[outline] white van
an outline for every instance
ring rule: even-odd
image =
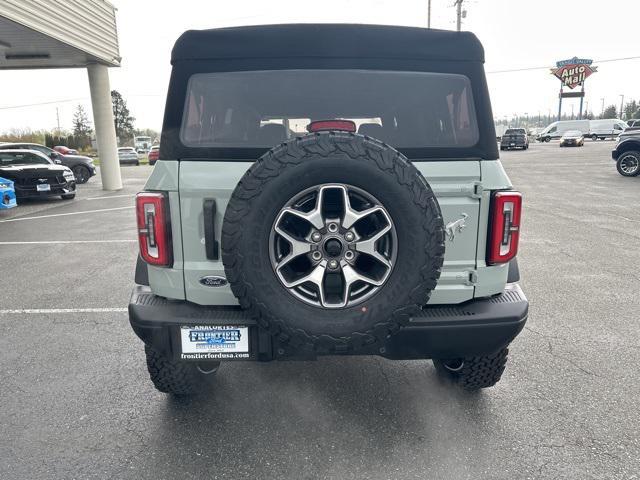
[[[590,120],[572,120],[568,121],[557,121],[552,123],[537,135],[537,140],[541,142],[545,142],[562,137],[564,133],[570,130],[578,130],[582,132],[584,136],[589,136],[590,132]]]
[[[599,120],[590,120],[590,128],[589,135],[594,141],[598,139],[614,138],[620,135],[624,129],[628,127],[627,123],[619,119],[603,119]]]

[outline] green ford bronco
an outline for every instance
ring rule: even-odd
[[[527,320],[528,302],[519,286],[517,259],[522,197],[513,188],[499,160],[481,45],[474,34],[403,27],[327,24],[323,25],[273,25],[185,32],[172,50],[172,72],[164,118],[159,160],[136,202],[140,253],[129,311],[131,325],[145,345],[148,370],[157,390],[174,394],[193,394],[207,386],[222,361],[311,360],[323,355],[378,355],[392,360],[432,359],[439,374],[472,391],[498,383],[506,364],[508,346]]]

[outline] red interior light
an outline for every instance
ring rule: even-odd
[[[345,131],[353,133],[357,132],[356,131],[356,125],[354,121],[348,120],[323,120],[311,122],[307,127],[308,132],[333,131]]]

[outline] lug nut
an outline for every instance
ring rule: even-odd
[[[345,252],[345,259],[350,260],[352,260],[354,258],[354,254],[351,250],[347,250],[349,251]]]
[[[314,232],[311,236],[312,241],[317,242],[318,242],[322,239],[322,235],[318,232]]]
[[[329,232],[334,233],[338,231],[338,225],[335,223],[330,223],[327,228]]]
[[[339,264],[338,263],[336,260],[330,260],[328,263],[329,268],[332,269],[337,269]]]
[[[320,251],[314,251],[312,254],[312,258],[317,261],[319,261],[322,257],[322,255]]]
[[[348,231],[350,232],[346,232],[344,237],[347,242],[349,242],[353,241],[355,237],[353,233],[353,232]]]

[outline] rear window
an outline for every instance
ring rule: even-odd
[[[306,134],[308,124],[313,121],[332,119],[347,119],[355,122],[359,133],[377,138],[397,148],[448,147],[470,147],[478,143],[479,135],[470,82],[466,76],[455,74],[350,70],[277,70],[196,74],[190,77],[181,130],[181,141],[187,147],[240,147],[269,148],[288,139]]]

